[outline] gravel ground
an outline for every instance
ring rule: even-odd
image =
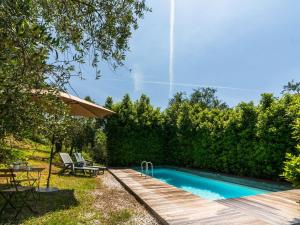
[[[94,193],[96,199],[95,203],[95,207],[102,211],[104,213],[104,217],[108,217],[115,213],[125,212],[129,212],[131,216],[126,222],[121,224],[152,225],[159,225],[158,221],[129,193],[122,186],[108,171],[104,175],[100,176],[101,182],[101,187],[95,190]]]

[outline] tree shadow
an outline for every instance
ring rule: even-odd
[[[80,205],[75,196],[74,190],[64,189],[65,190],[60,190],[56,192],[48,193],[36,193],[37,202],[30,200],[30,206],[34,209],[35,213],[30,212],[27,208],[24,208],[20,214],[17,219],[14,219],[15,214],[15,210],[6,210],[0,219],[0,224],[20,224],[31,217],[39,217],[47,213],[57,211],[69,209],[72,207]],[[4,201],[1,197],[0,204],[1,208],[4,202]]]
[[[56,174],[60,177],[74,177],[82,179],[88,179],[86,180],[91,179],[95,179],[100,176],[103,176],[104,174],[105,173],[100,173],[94,176],[94,175],[91,176],[87,174],[86,175],[82,174],[75,174],[77,175],[71,174],[63,174],[63,175],[58,173]]]
[[[63,170],[59,170],[61,171],[53,172],[51,173],[54,174],[55,174],[61,177],[72,177],[87,178],[95,178],[100,175],[104,175],[105,171],[101,171],[99,172],[95,175],[90,175],[89,173],[83,174],[85,173],[80,173],[72,174],[74,173],[67,171],[69,172],[63,172]]]

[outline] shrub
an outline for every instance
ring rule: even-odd
[[[285,179],[292,183],[296,187],[300,187],[300,146],[298,147],[299,153],[298,155],[292,155],[291,153],[287,153],[286,157],[287,159],[288,160],[284,162],[284,171],[282,175],[286,178]]]
[[[97,130],[95,135],[94,146],[92,149],[92,155],[93,159],[97,162],[105,163],[106,165],[107,157],[107,138],[105,133],[101,130]]]

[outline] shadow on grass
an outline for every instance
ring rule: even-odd
[[[87,178],[92,179],[90,178],[95,178],[99,175],[104,175],[104,172],[99,172],[95,175],[96,174],[91,174],[87,172],[86,173],[80,172],[80,173],[78,172],[74,174],[75,173],[69,172],[62,172],[62,170],[54,172],[50,173],[52,174],[55,174],[59,176],[60,177],[72,177],[83,178]]]
[[[39,217],[47,213],[62,210],[66,210],[78,205],[80,203],[76,199],[74,194],[74,190],[64,189],[66,190],[60,190],[56,192],[48,193],[37,193],[38,197],[36,205],[34,201],[30,201],[31,206],[37,213],[32,213],[26,208],[24,208],[16,220],[14,219],[15,211],[11,210],[6,210],[0,219],[0,224],[19,224],[29,218],[35,217]],[[2,198],[0,201],[0,206],[1,208],[4,202]]]

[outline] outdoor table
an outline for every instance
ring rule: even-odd
[[[11,173],[11,172],[15,173],[19,173],[24,172],[22,173],[27,173],[27,176],[28,180],[33,178],[33,176],[29,173],[37,173],[37,188],[41,187],[40,186],[41,175],[42,171],[46,168],[37,167],[23,166],[18,166],[20,167],[4,168],[0,168],[0,172],[7,173]]]

